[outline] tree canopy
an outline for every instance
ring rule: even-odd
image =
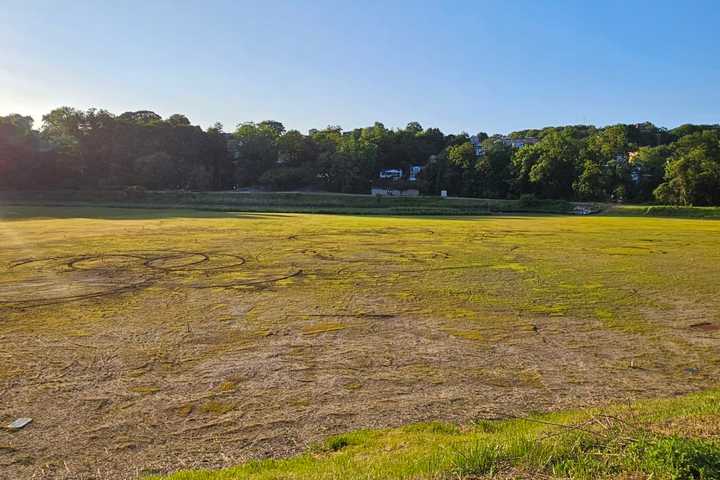
[[[428,128],[411,121],[404,128],[389,129],[381,122],[347,131],[338,126],[310,130],[307,134],[287,129],[280,121],[241,122],[233,132],[225,132],[221,123],[206,129],[193,125],[188,117],[178,112],[166,118],[146,109],[117,115],[102,109],[81,110],[62,106],[44,115],[38,130],[32,118],[15,114],[0,117],[0,189],[125,188],[218,190],[247,187],[280,190],[308,189],[367,194],[383,169],[400,169],[407,180],[411,169],[422,168],[415,184],[423,194],[437,194],[446,189],[451,195],[502,198],[532,195],[539,197],[600,201],[656,201],[688,205],[720,205],[720,125],[684,125],[668,131],[649,122],[629,125],[619,124],[600,128],[590,125],[572,125],[520,131],[491,136],[481,131],[471,138],[467,133],[447,134],[436,128]]]

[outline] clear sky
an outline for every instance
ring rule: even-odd
[[[660,126],[720,122],[720,3],[716,1],[435,1],[431,2],[314,0],[296,1],[81,1],[0,0],[0,115],[14,112],[33,115],[39,127],[41,115],[58,106],[99,107],[117,113],[148,108],[162,115],[185,113],[193,123],[208,126],[219,120],[231,131],[238,122],[274,119],[302,131],[334,124],[349,129],[381,121],[388,127],[403,126],[413,120],[449,133],[462,131],[495,133],[560,124],[590,123],[600,125],[650,120]]]

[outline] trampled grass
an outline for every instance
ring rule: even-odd
[[[136,209],[58,208],[2,206],[0,266],[0,387],[4,392],[0,423],[22,416],[34,417],[33,425],[13,435],[0,431],[0,442],[13,448],[0,461],[17,479],[54,472],[77,477],[92,474],[113,478],[196,467],[228,467],[253,458],[295,455],[332,434],[374,438],[389,436],[414,447],[383,450],[382,472],[407,469],[409,458],[436,458],[423,450],[427,432],[404,432],[403,425],[434,420],[467,426],[475,419],[519,416],[685,393],[715,387],[720,376],[720,299],[716,293],[720,274],[720,223],[695,219],[600,216],[374,217]],[[351,443],[337,450],[338,461],[358,447]],[[347,458],[348,468],[366,468],[359,457]],[[315,469],[314,456],[290,460]],[[453,438],[475,433],[458,426],[460,434],[432,433]],[[490,452],[508,465],[509,452]]]

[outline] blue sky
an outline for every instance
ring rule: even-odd
[[[381,121],[388,127],[400,127],[413,120],[451,132],[499,132],[561,124],[590,123],[598,125],[649,120],[668,128],[684,123],[716,123],[720,121],[720,4],[716,1],[457,1],[437,2],[309,0],[303,2],[267,1],[58,1],[0,0],[0,114],[15,112],[34,115],[38,126],[42,114],[57,106],[102,107],[119,114],[126,110],[151,109],[164,116],[183,112],[195,123],[206,127],[220,120],[231,131],[238,122],[274,119],[302,131],[334,124],[349,129]]]

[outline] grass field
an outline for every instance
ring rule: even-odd
[[[249,459],[295,455],[320,442],[310,454],[277,463],[254,463],[218,478],[258,471],[258,478],[312,478],[315,467],[327,478],[337,478],[337,467],[370,468],[364,478],[401,477],[487,474],[489,467],[463,465],[461,458],[495,458],[503,464],[552,474],[552,468],[537,465],[544,452],[514,465],[515,453],[493,447],[509,432],[544,436],[538,428],[518,428],[520,420],[486,424],[478,420],[519,417],[649,398],[667,397],[716,387],[720,368],[720,267],[720,223],[708,220],[611,216],[379,217],[163,210],[2,206],[0,265],[0,423],[28,415],[35,421],[19,433],[0,431],[0,470],[15,478],[119,478],[186,469],[231,467]],[[663,406],[637,407],[659,430],[691,414],[717,419],[717,392]],[[538,418],[580,422],[590,414],[585,412]],[[610,456],[623,445],[611,442],[597,447]],[[638,454],[636,462],[651,471],[652,458]],[[364,430],[323,444],[326,437],[360,429]],[[445,422],[407,428],[410,423],[430,421]]]

